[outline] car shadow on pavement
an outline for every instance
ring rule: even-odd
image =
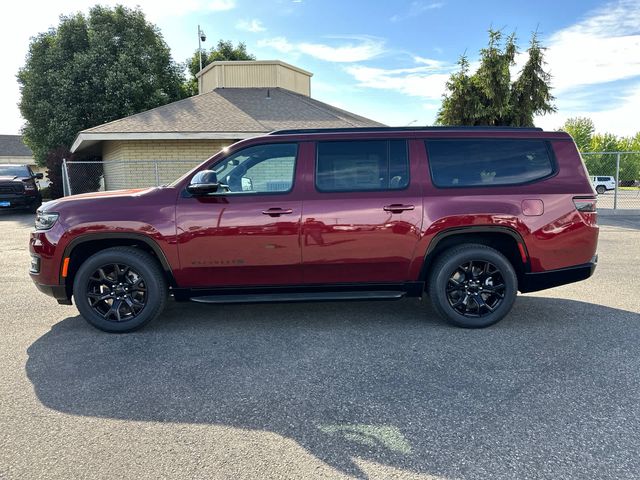
[[[321,460],[347,474],[365,478],[354,459],[368,460],[418,473],[460,478],[580,477],[600,478],[621,468],[638,467],[637,427],[626,418],[638,418],[640,314],[572,300],[521,296],[509,318],[485,330],[456,329],[438,321],[429,307],[414,299],[391,302],[211,306],[171,303],[165,315],[142,331],[125,335],[110,335],[92,329],[79,316],[64,319],[29,347],[26,371],[39,400],[50,409],[75,415],[141,421],[211,424],[273,432],[291,438]]]

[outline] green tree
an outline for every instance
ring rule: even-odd
[[[635,136],[623,138],[619,140],[618,145],[621,151],[628,152],[639,152],[637,153],[631,153],[621,154],[620,163],[620,168],[619,177],[621,186],[630,186],[640,179],[640,131]]]
[[[220,39],[215,47],[213,47],[208,51],[204,50],[196,50],[192,56],[186,62],[186,67],[189,73],[189,77],[185,84],[185,90],[190,95],[194,95],[198,93],[198,85],[196,75],[200,69],[200,65],[199,56],[202,60],[202,68],[215,61],[252,61],[256,60],[255,56],[247,52],[245,43],[241,42],[234,46],[232,42]]]
[[[556,110],[553,104],[554,98],[551,93],[551,75],[545,71],[544,50],[537,37],[537,32],[533,32],[527,52],[528,58],[516,81],[512,85],[512,93],[510,105],[511,125],[516,126],[534,126],[534,115],[551,113]]]
[[[537,33],[533,34],[527,51],[528,59],[516,80],[512,82],[510,70],[515,64],[517,49],[515,35],[511,34],[503,41],[503,32],[490,29],[488,46],[480,51],[480,66],[475,73],[469,75],[469,62],[464,54],[459,61],[460,70],[452,74],[446,85],[446,91],[436,122],[442,125],[529,126],[533,126],[533,119],[535,115],[555,112],[550,84],[550,75],[545,71],[544,50],[537,38]]]
[[[174,101],[184,96],[182,67],[171,59],[170,51],[158,29],[146,20],[142,11],[119,6],[112,8],[94,6],[86,16],[80,13],[61,17],[58,26],[38,35],[32,39],[24,67],[20,69],[17,76],[21,91],[20,110],[26,121],[23,131],[25,141],[33,151],[38,164],[44,164],[47,154],[62,147],[69,147],[78,131]]]
[[[583,156],[587,169],[591,175],[599,175],[614,176],[616,167],[616,155],[608,152],[616,152],[620,150],[619,138],[615,135],[608,132],[603,134],[594,134],[591,139],[591,142],[587,151],[593,153]]]
[[[575,117],[573,118],[569,118],[560,129],[570,134],[573,138],[580,152],[588,152],[591,147],[592,138],[595,131],[594,123],[590,118],[582,117]]]

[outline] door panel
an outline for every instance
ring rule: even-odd
[[[216,164],[220,173],[219,181],[227,181],[232,192],[220,193],[202,197],[180,196],[176,207],[177,237],[181,267],[176,279],[181,287],[216,287],[294,284],[302,282],[301,255],[299,241],[302,204],[300,173],[296,170],[294,178],[284,178],[282,172],[293,166],[284,167],[284,162],[277,162],[276,168],[264,168],[265,164],[254,166],[249,165],[252,161],[242,157],[238,163],[224,167],[218,165],[230,160],[230,156]]]
[[[303,266],[303,280],[305,284],[345,283],[360,282],[403,282],[408,280],[408,272],[420,234],[422,222],[422,202],[419,166],[417,160],[409,162],[409,185],[402,189],[375,191],[319,191],[311,184],[303,205],[301,235]],[[371,167],[376,168],[375,155],[369,154],[366,160],[351,161],[351,165],[356,165],[356,171],[351,167],[332,171],[350,175],[357,183],[361,177],[367,186],[375,184],[378,172],[371,172]],[[330,179],[326,171],[321,173],[320,186],[337,185],[341,188],[349,188],[349,179]],[[396,179],[397,175],[390,175],[388,186],[406,185],[406,181]],[[357,171],[358,165],[366,165],[367,171],[362,173]],[[409,157],[415,156],[409,151]]]

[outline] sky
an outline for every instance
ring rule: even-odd
[[[142,9],[149,20],[159,27],[176,61],[182,62],[197,49],[197,24],[208,35],[204,47],[211,47],[219,39],[245,42],[248,50],[260,60],[279,59],[313,72],[311,91],[314,98],[392,126],[433,124],[450,74],[456,70],[458,57],[465,52],[473,65],[477,66],[478,51],[486,45],[488,27],[516,33],[521,51],[525,51],[532,32],[537,30],[546,51],[547,68],[551,75],[557,113],[536,118],[536,125],[548,129],[557,129],[570,117],[587,116],[593,119],[598,132],[631,135],[640,131],[640,0],[481,0],[396,0],[392,1],[330,0],[119,0],[102,0],[103,5],[121,4]],[[3,7],[3,27],[0,31],[0,92],[0,134],[18,134],[24,122],[17,107],[20,95],[15,75],[24,62],[30,37],[57,25],[59,15],[88,10],[96,2],[81,0],[34,1],[24,2],[10,0]],[[515,77],[527,56],[520,53],[513,71]]]

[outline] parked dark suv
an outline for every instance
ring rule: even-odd
[[[0,164],[0,209],[15,208],[25,208],[35,213],[42,202],[42,198],[36,180],[44,178],[42,173],[34,173],[28,165],[4,164]]]
[[[436,311],[449,322],[464,327],[485,327],[498,321],[510,311],[518,291],[529,292],[586,279],[593,273],[597,259],[596,196],[574,143],[568,134],[531,128],[377,128],[281,131],[237,143],[218,153],[170,185],[156,188],[78,195],[47,203],[39,210],[30,243],[32,278],[40,290],[69,305],[73,296],[80,313],[95,327],[115,333],[137,329],[159,315],[170,293],[177,299],[209,303],[331,300],[391,299],[428,294]]]

